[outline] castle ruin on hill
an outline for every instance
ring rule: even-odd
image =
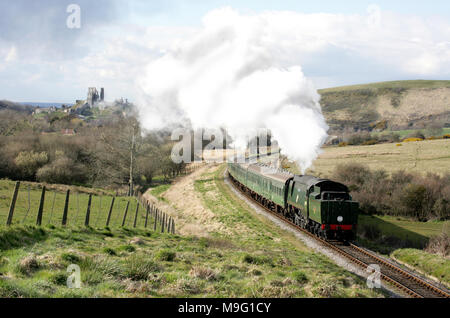
[[[96,88],[94,87],[89,87],[88,90],[87,100],[86,101],[90,108],[94,107],[97,103],[105,101],[104,100],[104,88],[101,88],[100,91],[100,95],[98,92]]]

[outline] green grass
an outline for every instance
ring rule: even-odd
[[[217,235],[218,242],[211,244],[238,247],[238,251],[228,263],[247,268],[248,274],[241,277],[237,283],[240,288],[252,290],[250,296],[261,297],[277,297],[281,296],[306,297],[373,297],[377,295],[373,290],[368,290],[362,280],[339,267],[322,255],[312,252],[308,249],[293,236],[279,228],[264,217],[257,214],[249,208],[247,204],[236,198],[235,195],[224,181],[223,176],[225,165],[213,172],[203,174],[194,184],[194,188],[201,197],[205,206],[215,214],[215,219],[221,222],[228,230],[227,234]]]
[[[23,183],[20,187],[14,214],[13,224],[35,224],[41,195],[41,189],[39,184]],[[48,190],[45,196],[43,217],[42,224],[46,224],[61,225],[63,213],[66,193],[64,191],[52,190]],[[91,203],[90,225],[94,227],[105,227],[107,218],[112,199],[112,195],[108,195],[106,191],[91,190],[99,195],[93,195]],[[84,224],[88,203],[89,194],[81,192],[71,192],[69,203],[68,218],[68,226],[80,226]],[[131,226],[134,220],[135,211],[137,203],[136,199],[132,197],[116,197],[113,209],[110,223],[110,227],[121,226],[127,202],[130,202],[126,220],[126,225]],[[5,224],[8,216],[8,213],[15,182],[7,180],[0,180],[0,224]],[[142,207],[140,207],[138,226],[142,226],[144,215]],[[28,186],[30,186],[30,190],[28,193]]]
[[[450,221],[438,221],[420,222],[400,217],[373,215],[373,216],[361,214],[358,219],[358,242],[367,247],[380,253],[387,255],[400,248],[408,247],[422,249],[427,245],[429,239],[433,236],[437,236],[443,232],[450,233]],[[370,238],[363,234],[367,228],[379,233]]]
[[[391,255],[395,258],[402,262],[406,263],[418,269],[423,272],[436,278],[440,281],[450,286],[450,259],[437,255],[428,253],[424,251],[415,249],[400,249],[395,251]]]
[[[351,90],[368,89],[382,89],[401,88],[406,89],[429,88],[433,88],[450,87],[450,81],[446,80],[405,80],[403,81],[390,81],[373,83],[354,85],[329,88],[319,90],[319,93],[323,93],[345,91]]]
[[[162,184],[155,187],[150,190],[150,193],[158,199],[158,200],[165,201],[165,200],[161,195],[165,192],[170,188],[171,184]]]
[[[206,237],[181,236],[138,229],[113,227],[109,230],[73,226],[68,228],[26,225],[0,226],[0,297],[228,297],[382,297],[380,290],[371,290],[366,287],[365,281],[341,268],[322,255],[308,249],[292,235],[280,229],[269,221],[251,211],[247,204],[238,199],[224,182],[222,177],[225,165],[211,174],[204,175],[193,186],[207,208],[211,209],[227,230],[225,234],[213,233]],[[66,268],[71,264],[78,264],[81,270],[82,289],[71,289],[66,287],[67,275]],[[139,244],[133,243],[135,237],[140,238]]]

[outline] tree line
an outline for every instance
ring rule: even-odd
[[[60,112],[38,116],[26,112],[9,109],[0,109],[0,178],[89,186],[118,188],[122,187],[149,186],[157,175],[164,179],[168,179],[181,173],[185,167],[185,163],[177,164],[173,163],[170,156],[173,143],[169,131],[143,131],[135,112],[116,112],[100,118],[81,119],[74,115]],[[70,129],[73,133],[67,136],[60,132],[65,129]]]

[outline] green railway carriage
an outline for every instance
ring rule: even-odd
[[[228,169],[231,177],[238,182],[242,189],[249,193],[253,198],[268,208],[284,216],[309,231],[325,238],[353,239],[356,228],[358,212],[358,203],[353,201],[346,186],[340,183],[307,175],[300,176],[278,171],[261,164],[246,164],[228,163]]]

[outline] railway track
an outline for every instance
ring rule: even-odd
[[[428,282],[422,278],[412,273],[401,268],[397,265],[390,261],[377,255],[373,252],[358,246],[352,243],[345,244],[340,242],[335,242],[327,241],[309,232],[288,219],[268,208],[252,197],[245,189],[245,187],[228,174],[234,186],[243,194],[265,210],[296,229],[302,232],[318,241],[323,245],[335,251],[357,265],[365,269],[370,265],[377,264],[380,269],[380,278],[401,290],[410,297],[419,298],[450,298],[450,292],[434,285]]]

